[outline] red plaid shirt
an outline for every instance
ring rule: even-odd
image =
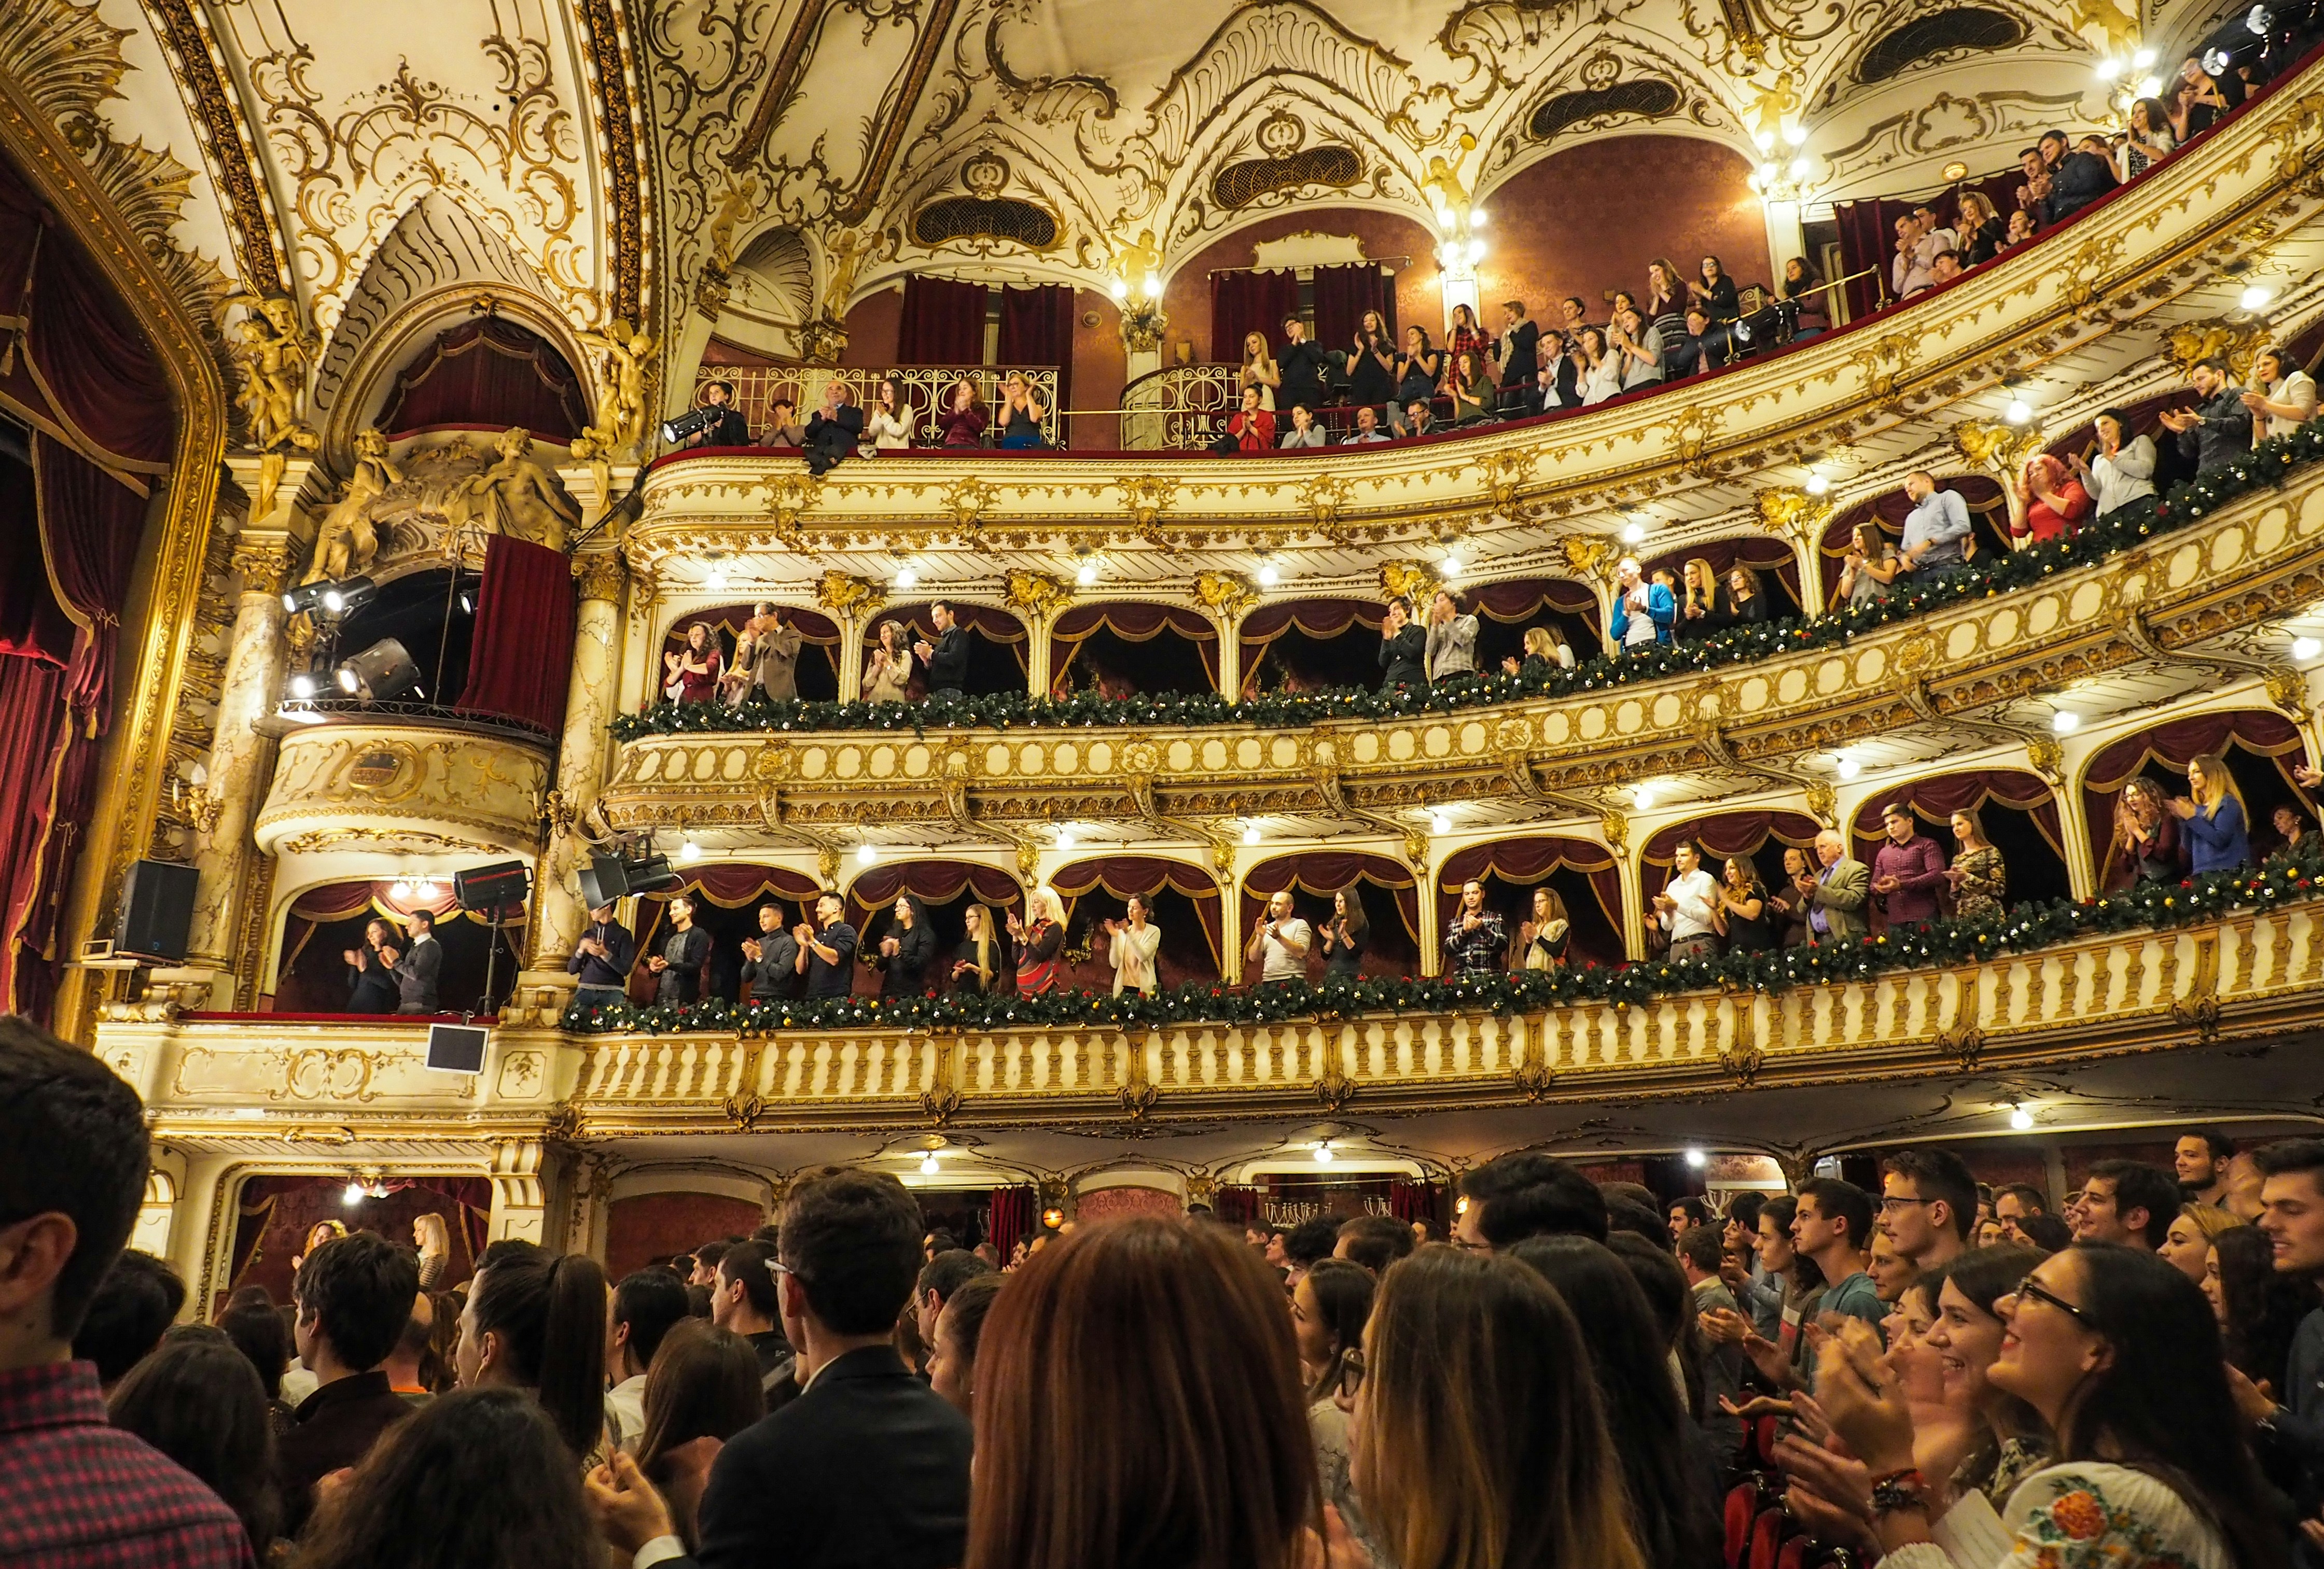
[[[42,1569],[250,1569],[254,1563],[246,1534],[235,1514],[202,1483],[143,1439],[111,1427],[94,1363],[79,1362],[0,1371],[0,1564],[37,1564]]]

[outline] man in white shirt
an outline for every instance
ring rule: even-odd
[[[605,1369],[610,1386],[604,1398],[608,1424],[618,1447],[634,1454],[644,1433],[643,1406],[648,1369],[667,1332],[688,1315],[687,1288],[668,1269],[651,1268],[628,1274],[615,1289],[607,1319]]]
[[[1256,923],[1245,956],[1247,961],[1260,965],[1259,979],[1261,984],[1279,984],[1306,978],[1306,961],[1312,940],[1312,931],[1308,923],[1294,915],[1291,894],[1286,890],[1273,895],[1265,913]]]
[[[1652,896],[1658,924],[1670,935],[1668,956],[1673,960],[1716,957],[1720,949],[1712,917],[1718,888],[1711,875],[1702,868],[1700,852],[1691,840],[1683,840],[1674,852],[1674,873],[1664,891]]]

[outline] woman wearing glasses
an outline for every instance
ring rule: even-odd
[[[1994,1306],[2005,1330],[1985,1378],[1996,1390],[2025,1401],[2055,1435],[2052,1463],[2025,1477],[1999,1512],[1979,1493],[1916,1470],[1915,1423],[1870,1336],[1848,1336],[1844,1354],[1827,1354],[1818,1395],[1832,1426],[1869,1472],[1870,1495],[1830,1500],[1855,1512],[1884,1550],[1886,1569],[1996,1569],[2032,1564],[2184,1566],[2188,1569],[2279,1569],[2288,1562],[2285,1531],[2269,1503],[2227,1385],[2218,1330],[2200,1289],[2157,1256],[2116,1244],[2081,1243],[2041,1262]]]
[[[1351,1537],[1364,1547],[1375,1564],[1388,1563],[1356,1503],[1350,1475],[1349,1416],[1342,1398],[1351,1397],[1361,1376],[1361,1344],[1378,1282],[1370,1271],[1351,1261],[1330,1257],[1317,1262],[1300,1280],[1291,1294],[1291,1315],[1325,1501],[1337,1509]]]

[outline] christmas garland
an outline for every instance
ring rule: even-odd
[[[1582,1002],[1641,1005],[1668,995],[1714,987],[1776,993],[1800,986],[1859,981],[1895,969],[1946,967],[2103,934],[2181,926],[2245,909],[2268,909],[2312,898],[2324,871],[2324,839],[2310,835],[2301,846],[2272,858],[2261,867],[2211,873],[2176,882],[2148,882],[2089,902],[2055,901],[1976,919],[1950,918],[1850,942],[1715,957],[1429,978],[1373,977],[1238,987],[1221,982],[1190,983],[1154,996],[1084,992],[991,996],[848,996],[738,1005],[714,998],[686,1005],[573,1005],[560,1019],[560,1028],[579,1034],[712,1032],[759,1034],[787,1029],[986,1031],[1039,1026],[1114,1027],[1267,1023],[1386,1014],[1531,1013]]]
[[[2032,546],[1879,601],[1748,627],[1700,641],[1658,645],[1617,658],[1601,654],[1538,678],[1489,674],[1416,689],[1384,692],[1358,688],[1267,693],[1239,702],[1215,693],[1109,698],[1085,689],[1061,699],[1036,699],[1025,692],[933,696],[919,703],[752,700],[737,709],[720,703],[666,703],[612,720],[612,733],[621,742],[649,736],[749,732],[925,731],[928,729],[1240,725],[1289,729],[1350,719],[1386,720],[1457,711],[1510,701],[1576,694],[1849,642],[1854,638],[1965,600],[1988,597],[2100,561],[2153,536],[2180,529],[2239,497],[2282,483],[2294,469],[2324,456],[2324,421],[2264,443],[2246,457],[2200,473],[2151,506],[2134,503],[2062,538]]]

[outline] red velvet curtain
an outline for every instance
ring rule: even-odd
[[[1030,638],[1023,623],[1004,610],[992,607],[948,601],[957,623],[974,631],[982,639],[1009,648],[1021,669],[1027,668]],[[863,640],[867,648],[877,646],[879,625],[893,619],[904,625],[911,643],[925,639],[933,644],[937,638],[928,603],[888,606],[865,620]],[[918,683],[926,672],[916,668],[915,682]]]
[[[1044,285],[1026,288],[1006,287],[1002,289],[997,348],[999,363],[1012,368],[1056,367],[1057,372],[1056,405],[1070,409],[1074,317],[1074,290],[1065,285]]]
[[[1053,683],[1064,683],[1082,644],[1102,628],[1127,642],[1143,643],[1171,631],[1194,644],[1213,690],[1218,686],[1218,631],[1215,622],[1189,608],[1136,602],[1111,602],[1074,606],[1059,616],[1051,629]]]
[[[1545,610],[1590,618],[1594,623],[1599,610],[1596,592],[1586,584],[1568,580],[1528,578],[1494,582],[1462,590],[1464,597],[1478,614],[1507,625],[1530,621]]]
[[[574,645],[576,594],[567,557],[561,552],[503,534],[490,538],[477,607],[467,683],[456,706],[464,711],[521,720],[554,735],[562,730]]]
[[[1315,268],[1313,274],[1314,339],[1324,351],[1349,351],[1365,310],[1378,310],[1391,327],[1395,325],[1394,295],[1391,282],[1378,263],[1367,262]],[[1240,363],[1240,353],[1231,357]],[[1269,340],[1279,337],[1279,329]]]
[[[2304,743],[2294,723],[2272,711],[2232,710],[2161,724],[2109,745],[2093,757],[2083,771],[2082,786],[2091,843],[2100,858],[2112,840],[2114,797],[2153,760],[2181,772],[2195,756],[2223,753],[2232,746],[2273,759],[2290,782],[2290,766],[2304,759]],[[2304,799],[2308,795],[2294,784],[2293,792]]]
[[[899,325],[898,359],[903,364],[973,366],[982,364],[988,290],[985,285],[910,273],[906,280]]]
[[[1000,868],[942,859],[924,859],[881,864],[861,872],[846,890],[849,903],[857,912],[869,913],[890,905],[900,894],[910,893],[931,904],[945,904],[966,891],[973,891],[976,898],[1003,914],[1022,905],[1023,889],[1014,877]]]
[[[2047,784],[2034,775],[2017,770],[1968,770],[1914,781],[1880,793],[1859,810],[1853,826],[1860,859],[1884,837],[1883,814],[1887,804],[1900,802],[1910,805],[1920,818],[1941,822],[1958,811],[1978,809],[1989,800],[2006,807],[2029,812],[2044,840],[2063,855],[2056,797]]]
[[[1013,1186],[992,1188],[986,1220],[987,1237],[1001,1252],[1004,1264],[1009,1261],[1017,1243],[1039,1228],[1039,1200],[1038,1188],[1028,1186]]]
[[[1843,277],[1872,267],[1879,270],[1875,275],[1858,279],[1845,287],[1851,320],[1881,305],[1893,283],[1896,222],[1924,198],[1876,198],[1834,204],[1833,213],[1839,230]],[[2015,207],[2017,188],[2024,182],[2022,170],[2014,165],[1988,176],[1963,181],[1926,200],[1936,213],[1941,226],[1954,227],[1959,195],[1965,190],[1980,190],[2005,217]]]
[[[1117,856],[1082,860],[1062,868],[1049,879],[1049,885],[1065,902],[1069,921],[1074,902],[1096,889],[1121,899],[1132,895],[1151,895],[1167,888],[1192,900],[1201,921],[1214,964],[1220,962],[1222,952],[1222,905],[1216,883],[1198,867],[1153,857]]]
[[[1609,849],[1591,842],[1558,838],[1523,838],[1470,847],[1450,858],[1440,871],[1440,885],[1443,893],[1457,895],[1466,881],[1493,876],[1520,887],[1542,883],[1562,866],[1585,875],[1618,940],[1624,929],[1619,869]]]
[[[754,905],[769,898],[810,907],[822,890],[814,878],[789,868],[747,864],[724,864],[689,870],[682,888],[674,891],[698,896],[719,907],[732,909]]]
[[[575,371],[555,345],[519,324],[483,316],[444,331],[416,362],[401,374],[376,423],[394,434],[441,425],[481,424],[501,428],[522,427],[547,442],[567,443],[590,423],[587,404]]]
[[[1239,1224],[1247,1224],[1265,1217],[1266,1196],[1264,1189],[1250,1186],[1221,1184],[1213,1188],[1212,1206],[1214,1215],[1221,1220]]]
[[[1384,625],[1386,608],[1375,601],[1311,599],[1268,604],[1252,611],[1237,628],[1243,671],[1255,671],[1266,647],[1294,629],[1316,640],[1333,638],[1358,628],[1377,635]]]
[[[1416,884],[1409,869],[1400,862],[1381,856],[1359,852],[1315,852],[1277,857],[1260,863],[1244,878],[1240,931],[1250,927],[1272,894],[1289,889],[1325,897],[1351,884],[1365,881],[1392,891],[1405,926],[1417,944],[1421,941]]]
[[[32,465],[0,452],[0,656],[26,656],[61,669],[71,658],[77,630],[51,591],[41,540],[36,483]]]
[[[1448,1188],[1442,1183],[1392,1179],[1389,1183],[1388,1212],[1393,1217],[1409,1223],[1418,1221],[1443,1222]]]
[[[1291,270],[1252,271],[1236,270],[1213,272],[1210,278],[1211,324],[1211,360],[1217,364],[1240,364],[1243,360],[1243,343],[1248,333],[1258,332],[1266,336],[1271,354],[1279,350],[1284,339],[1282,323],[1298,311],[1298,281]]]

